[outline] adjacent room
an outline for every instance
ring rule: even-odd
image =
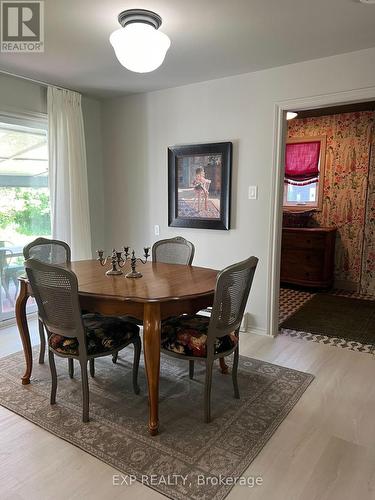
[[[373,421],[375,397],[375,0],[287,1],[240,0],[232,2],[98,0],[8,0],[0,8],[0,499],[141,499],[368,500],[374,499],[375,437]]]
[[[374,350],[375,342],[374,316],[375,312],[374,245],[374,193],[375,165],[374,128],[375,114],[373,101],[349,105],[304,111],[290,115],[286,145],[281,260],[280,319],[282,332],[294,336],[369,353]]]

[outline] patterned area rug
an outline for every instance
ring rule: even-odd
[[[213,379],[212,410],[213,421],[209,424],[203,424],[203,399],[204,365],[197,362],[195,379],[191,381],[188,376],[188,363],[166,357],[161,358],[160,407],[161,433],[152,439],[146,430],[147,402],[143,365],[140,369],[141,395],[133,395],[131,384],[131,349],[122,350],[117,366],[106,358],[96,359],[96,377],[90,380],[90,423],[84,424],[81,420],[81,397],[79,376],[69,380],[66,360],[57,359],[58,378],[57,405],[49,405],[50,377],[48,365],[35,365],[32,382],[29,386],[21,386],[20,377],[24,365],[23,354],[17,353],[0,360],[0,404],[52,433],[77,446],[125,474],[132,475],[147,485],[147,479],[154,475],[158,478],[172,478],[168,485],[162,480],[151,487],[172,499],[198,498],[223,499],[234,485],[207,478],[235,478],[241,476],[303,394],[313,379],[312,375],[246,357],[240,357],[239,373],[240,401],[233,398],[231,377],[222,375],[216,367]],[[180,475],[181,479],[173,480],[173,475]]]
[[[370,344],[366,342],[355,340],[349,336],[342,333],[338,336],[333,335],[331,331],[330,335],[324,334],[328,332],[313,333],[313,328],[309,327],[307,321],[304,326],[292,327],[286,320],[296,313],[310,300],[320,294],[313,292],[308,292],[290,288],[280,288],[280,311],[279,315],[280,323],[280,333],[287,335],[291,337],[321,343],[336,347],[346,348],[350,350],[367,353],[375,354],[375,342]],[[371,295],[367,295],[341,290],[332,290],[329,295],[352,299],[356,299],[368,301],[374,301],[375,297]]]
[[[208,200],[207,205],[207,210],[205,210],[203,201],[201,201],[201,208],[198,212],[197,206],[197,202],[193,200],[178,199],[178,217],[190,218],[195,217],[214,219],[220,219],[220,212],[211,200]]]

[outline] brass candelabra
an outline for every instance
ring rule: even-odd
[[[137,261],[145,265],[147,261],[149,256],[150,247],[144,247],[144,259],[135,256],[135,251],[133,250],[129,252],[130,246],[124,246],[122,251],[118,251],[115,249],[112,250],[112,254],[104,258],[104,250],[97,250],[98,255],[97,259],[103,268],[107,263],[110,260],[112,268],[106,271],[106,275],[119,275],[123,274],[122,268],[124,267],[127,261],[130,261],[131,271],[124,276],[127,278],[141,278],[143,274],[136,270]]]

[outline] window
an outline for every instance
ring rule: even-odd
[[[14,306],[18,291],[18,276],[24,272],[23,265],[23,246],[39,236],[49,237],[51,233],[49,192],[48,185],[48,161],[47,124],[44,120],[22,119],[0,115],[0,321],[14,317]],[[31,300],[29,307],[29,311],[34,308]]]
[[[284,196],[283,208],[287,210],[299,210],[312,209],[321,210],[323,198],[323,191],[326,139],[323,137],[313,137],[294,138],[287,141],[285,159]]]

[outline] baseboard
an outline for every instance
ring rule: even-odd
[[[253,333],[258,335],[269,336],[266,329],[257,327],[252,325],[251,323],[253,323],[254,319],[250,313],[246,312],[243,317],[240,328],[240,332],[245,333]]]
[[[267,331],[266,329],[261,328],[253,326],[251,326],[244,329],[243,330],[242,326],[240,331],[243,333],[260,335],[269,337],[270,336]]]

